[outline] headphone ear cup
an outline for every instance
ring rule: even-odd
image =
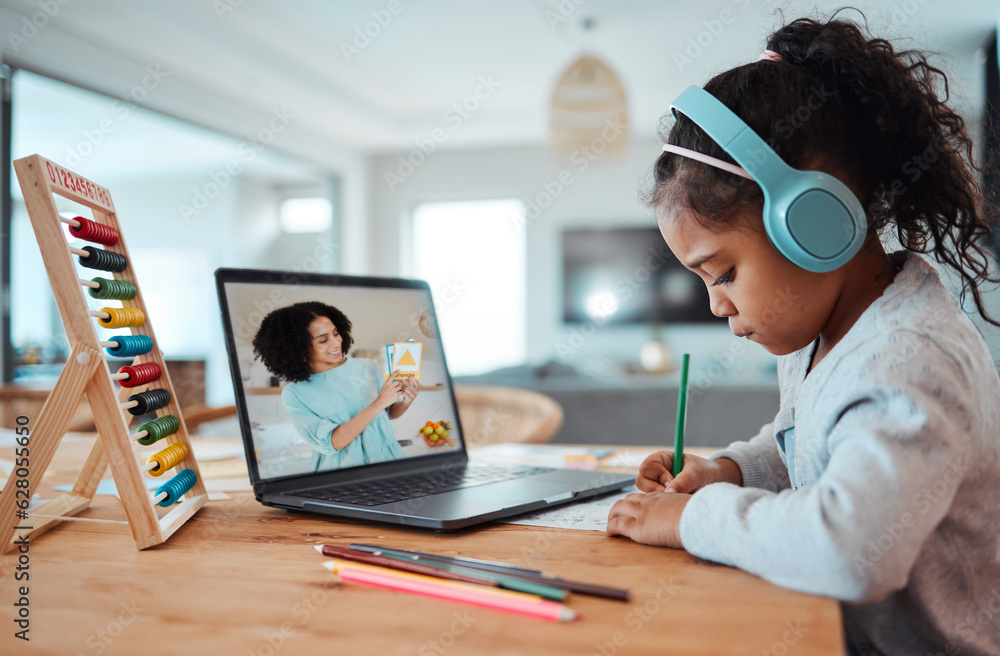
[[[867,232],[867,220],[860,202],[847,186],[828,174],[815,171],[799,171],[794,184],[782,194],[783,198],[773,199],[770,205],[768,233],[777,249],[788,259],[799,267],[816,272],[827,272],[846,264],[862,248]]]

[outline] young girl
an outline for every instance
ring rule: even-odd
[[[320,302],[304,302],[274,310],[265,317],[253,341],[254,352],[272,374],[289,382],[282,391],[282,397],[287,411],[298,432],[314,450],[313,472],[373,463],[402,457],[403,453],[389,421],[403,415],[418,394],[417,384],[413,379],[385,381],[374,360],[346,358],[352,343],[350,321],[339,309]]]
[[[707,459],[686,455],[679,476],[672,478],[672,452],[657,453],[643,462],[636,484],[645,494],[628,495],[610,510],[608,532],[646,544],[682,548],[699,557],[739,567],[780,585],[841,600],[849,649],[856,654],[1000,654],[1000,381],[983,339],[941,280],[929,256],[958,275],[983,319],[1000,326],[986,311],[978,284],[991,279],[983,243],[990,228],[970,161],[971,143],[961,118],[946,106],[946,78],[917,51],[897,52],[886,40],[870,39],[852,21],[799,19],[774,32],[761,59],[714,76],[704,89],[730,109],[794,168],[824,171],[847,185],[866,210],[868,230],[860,251],[841,267],[823,274],[805,270],[785,259],[771,243],[762,226],[763,195],[756,181],[739,176],[732,157],[680,111],[655,170],[651,199],[663,237],[674,254],[707,283],[714,314],[728,318],[731,330],[779,356],[780,410],[750,441],[736,442]],[[903,249],[887,254],[879,235],[896,237]]]

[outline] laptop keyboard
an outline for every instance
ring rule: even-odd
[[[297,492],[296,496],[332,502],[364,506],[376,506],[466,488],[524,477],[549,470],[545,468],[516,465],[483,465],[471,464],[463,467],[394,477],[381,480],[346,484]]]

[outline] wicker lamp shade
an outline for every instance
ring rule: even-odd
[[[571,65],[557,83],[553,94],[551,112],[551,145],[554,151],[568,153],[581,148],[590,148],[596,153],[609,152],[622,153],[628,144],[628,114],[626,96],[622,85],[615,73],[602,61],[593,57],[583,56]]]

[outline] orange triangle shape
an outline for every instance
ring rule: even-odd
[[[396,364],[401,366],[403,365],[416,366],[416,363],[409,349],[406,349],[403,355]]]

